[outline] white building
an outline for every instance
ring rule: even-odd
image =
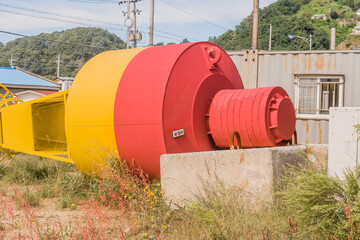
[[[323,20],[327,20],[327,15],[325,14],[319,14],[317,15],[313,15],[311,19],[318,20],[318,19]]]
[[[60,84],[61,88],[61,92],[62,91],[69,89],[70,89],[71,86],[74,80],[74,78],[70,77],[59,77],[54,80],[55,83]]]
[[[56,91],[35,90],[26,90],[28,91],[19,92],[15,94],[18,98],[24,101],[27,101],[35,99],[41,97],[49,95],[58,92]]]

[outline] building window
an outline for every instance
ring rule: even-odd
[[[296,76],[295,85],[296,83],[295,95],[296,111],[298,115],[304,115],[308,116],[310,115],[317,116],[321,117],[329,114],[329,107],[343,107],[343,94],[344,76]]]

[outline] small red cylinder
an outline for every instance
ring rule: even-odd
[[[234,131],[240,133],[241,147],[245,148],[252,147],[266,147],[287,145],[295,130],[295,122],[296,124],[295,111],[293,105],[285,90],[280,87],[267,87],[265,88],[249,89],[223,90],[219,91],[215,96],[212,102],[209,113],[209,126],[212,137],[217,147],[226,148],[230,146],[231,136]]]

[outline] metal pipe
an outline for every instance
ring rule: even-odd
[[[127,19],[130,19],[130,0],[127,0]],[[130,31],[130,27],[127,27],[127,50],[129,47],[129,43]]]
[[[269,51],[271,51],[272,45],[272,24],[270,24],[269,37]]]
[[[136,16],[137,12],[136,5],[136,1],[133,1],[133,19],[134,23],[133,21],[134,25],[133,27],[134,31],[134,48],[137,48],[137,39],[136,35],[137,31],[136,26],[137,22],[136,24]]]
[[[153,45],[153,40],[154,24],[154,0],[151,0],[150,7],[150,18],[149,35],[149,46],[153,46],[154,44]]]
[[[331,28],[330,44],[330,50],[335,50],[336,46],[336,28]]]

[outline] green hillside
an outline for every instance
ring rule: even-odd
[[[356,15],[356,10],[360,8],[360,0],[279,0],[260,10],[259,17],[259,33],[258,48],[268,50],[269,40],[270,24],[272,24],[272,50],[308,50],[309,46],[306,42],[300,39],[289,39],[288,34],[309,38],[312,33],[313,41],[312,46],[314,50],[329,49],[330,41],[330,28],[335,27],[337,31],[336,38],[336,45],[341,44],[348,48],[353,47],[352,43],[360,41],[359,36],[349,35],[360,19]],[[227,50],[244,49],[250,49],[252,38],[252,14],[235,27],[235,30],[228,30],[225,34],[218,36],[209,39]],[[313,15],[326,14],[327,20],[312,19]]]
[[[4,67],[9,66],[11,57],[16,60],[13,65],[18,66],[34,73],[53,79],[57,76],[57,65],[58,55],[61,54],[60,76],[70,77],[74,77],[77,72],[85,62],[97,54],[106,50],[125,48],[124,42],[118,36],[100,28],[90,28],[80,27],[59,32],[47,33],[43,33],[36,36],[18,38],[2,46],[0,50],[0,66]]]

